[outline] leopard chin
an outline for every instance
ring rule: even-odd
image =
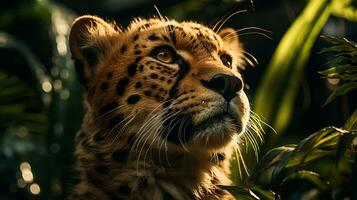
[[[204,121],[193,127],[193,135],[196,135],[192,139],[192,146],[203,147],[209,150],[214,149],[219,149],[227,145],[236,137],[241,133],[241,129],[237,122],[233,117],[226,113],[221,113],[209,118]]]

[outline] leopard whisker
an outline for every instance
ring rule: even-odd
[[[138,149],[139,145],[141,145],[138,156],[137,157],[137,169],[138,171],[138,166],[141,154],[144,147],[148,139],[150,138],[152,133],[147,130],[151,128],[152,127],[150,127],[152,123],[157,123],[157,117],[158,119],[162,118],[162,111],[160,112],[156,112],[156,110],[166,103],[168,102],[166,101],[165,101],[159,105],[149,113],[148,117],[145,120],[143,124],[140,128],[137,134],[138,136],[138,138],[134,143],[132,147],[132,149]],[[169,108],[164,108],[164,110],[167,110]],[[144,140],[145,140],[143,143],[141,142]]]
[[[253,32],[248,32],[239,34],[239,36],[250,35],[260,35],[265,37],[271,40],[274,39],[272,37],[264,33],[259,32],[255,31],[251,31]]]
[[[111,113],[121,108],[125,107],[126,106],[122,105],[120,106],[119,106],[104,113],[100,115],[94,119],[94,122],[96,122],[102,118],[107,116]]]
[[[247,12],[250,10],[245,10],[247,9],[243,10],[236,11],[232,13],[227,16],[228,13],[220,19],[217,23],[212,29],[215,33],[218,33],[226,22],[234,16],[238,14]],[[219,26],[218,25],[220,22],[220,25]],[[225,19],[223,18],[226,17]],[[217,30],[216,31],[216,27],[217,29]],[[217,25],[218,27],[218,28],[217,27]]]

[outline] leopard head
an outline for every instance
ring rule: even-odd
[[[230,144],[239,137],[241,133],[245,131],[249,117],[250,108],[247,97],[243,90],[244,83],[239,69],[243,68],[243,51],[236,32],[232,29],[224,29],[216,33],[211,29],[195,22],[179,22],[172,20],[154,18],[150,19],[135,19],[127,28],[122,29],[95,16],[82,16],[75,21],[72,27],[70,35],[70,46],[79,80],[87,90],[86,94],[88,127],[93,133],[93,140],[107,144],[115,145],[119,138],[124,137],[131,141],[133,146],[145,145],[169,149],[203,149],[207,151],[214,151]]]

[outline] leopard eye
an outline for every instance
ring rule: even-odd
[[[223,64],[227,67],[231,68],[232,66],[232,57],[230,55],[226,54],[222,54],[220,57],[221,60]]]
[[[172,53],[167,49],[165,48],[161,48],[163,49],[158,50],[154,56],[156,59],[162,62],[167,63],[172,63],[174,59],[174,57]]]

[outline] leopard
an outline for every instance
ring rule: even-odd
[[[178,21],[165,17],[135,18],[125,27],[120,27],[113,22],[94,15],[84,15],[74,19],[69,36],[69,45],[79,83],[83,85],[85,113],[81,127],[75,137],[76,179],[66,200],[105,200],[122,199],[131,200],[138,199],[169,200],[202,200],[235,199],[232,195],[221,187],[221,185],[232,185],[231,174],[231,161],[240,139],[246,131],[250,116],[250,104],[244,88],[245,84],[241,73],[245,66],[243,46],[237,32],[232,28],[221,28],[217,30],[193,21]]]

